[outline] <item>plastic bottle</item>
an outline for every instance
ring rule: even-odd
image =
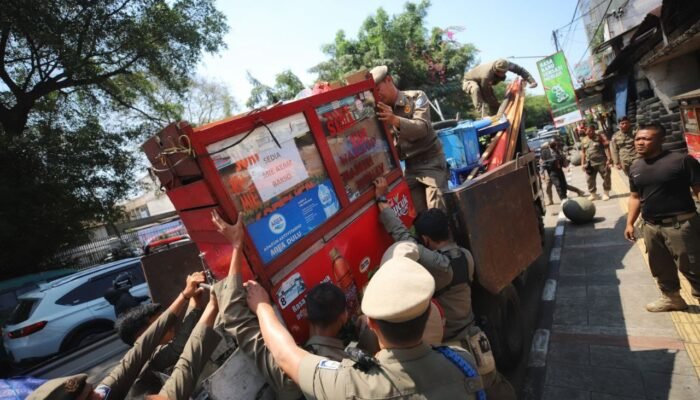
[[[318,190],[317,194],[320,201],[323,207],[326,218],[329,218],[339,211],[339,204],[337,199],[331,191],[329,187],[322,183],[318,185]]]
[[[336,248],[333,248],[329,253],[331,259],[333,263],[333,272],[336,285],[345,293],[346,299],[346,305],[349,315],[356,315],[359,311],[359,307],[358,290],[353,278],[353,275],[349,265]]]

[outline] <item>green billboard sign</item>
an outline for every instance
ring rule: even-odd
[[[555,126],[558,127],[583,120],[578,104],[571,77],[566,60],[563,52],[558,52],[537,62],[537,65]]]

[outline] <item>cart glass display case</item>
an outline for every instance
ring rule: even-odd
[[[372,181],[394,167],[389,145],[376,117],[374,97],[370,91],[364,91],[321,106],[316,108],[316,112],[323,128],[326,139],[343,182],[345,191],[350,201],[357,199],[360,195],[373,187]]]
[[[217,169],[221,182],[234,205],[243,214],[244,222],[264,263],[268,263],[340,210],[340,205],[312,134],[303,113],[299,113],[209,145],[207,150]]]

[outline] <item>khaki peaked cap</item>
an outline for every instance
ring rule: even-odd
[[[419,258],[419,252],[417,244],[411,241],[400,241],[391,245],[384,253],[382,257],[380,265],[384,264],[384,263],[390,259],[398,257],[405,257],[417,262]]]
[[[371,69],[370,73],[372,76],[374,80],[375,84],[379,84],[380,82],[384,80],[388,73],[388,67],[383,65],[381,66],[377,66]]]
[[[404,257],[397,257],[389,260],[381,266],[371,279],[364,293],[361,308],[363,313],[370,318],[393,323],[406,322],[423,314],[428,308],[435,290],[435,281],[428,271],[415,261]]]
[[[70,400],[75,399],[79,396],[88,377],[88,374],[79,374],[72,376],[57,378],[48,381],[41,385],[27,397],[27,400]],[[72,380],[78,390],[74,392],[68,392],[66,389],[65,384]]]

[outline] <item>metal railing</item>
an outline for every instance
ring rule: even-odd
[[[57,253],[54,258],[55,262],[76,269],[83,269],[107,262],[130,257],[143,256],[143,249],[146,244],[154,240],[164,239],[175,236],[187,235],[187,231],[181,221],[177,220],[166,223],[149,227],[100,240],[95,240]]]

